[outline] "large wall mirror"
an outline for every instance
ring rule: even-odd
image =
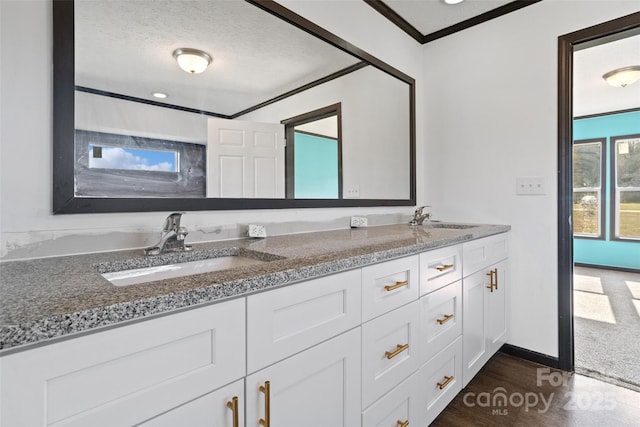
[[[54,0],[54,213],[66,213],[372,206],[407,206],[415,204],[415,80],[271,0],[248,1],[238,0]]]

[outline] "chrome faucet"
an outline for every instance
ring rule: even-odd
[[[184,214],[181,212],[171,213],[166,219],[159,242],[155,245],[144,249],[144,255],[157,255],[169,252],[179,252],[192,250],[191,246],[185,244],[185,239],[188,233],[186,228],[180,226],[181,216]]]
[[[428,220],[432,217],[430,212],[423,213],[424,209],[429,207],[431,206],[421,206],[415,210],[413,218],[409,221],[409,225],[422,225],[425,220],[429,221]]]

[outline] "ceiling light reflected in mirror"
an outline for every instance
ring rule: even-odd
[[[188,73],[197,74],[204,72],[211,63],[212,59],[211,55],[201,50],[190,48],[180,48],[173,51],[173,56],[181,69]]]
[[[606,73],[602,76],[605,81],[610,85],[616,87],[625,87],[634,83],[640,79],[640,65],[634,65],[613,70]]]

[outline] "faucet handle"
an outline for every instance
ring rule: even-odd
[[[432,207],[430,205],[426,205],[424,206],[418,207],[415,211],[414,215],[417,217],[417,216],[422,215],[424,208]]]
[[[171,214],[166,218],[164,227],[163,231],[167,232],[169,231],[173,231],[177,232],[180,228],[180,226],[181,216],[186,213],[184,212],[175,212]]]

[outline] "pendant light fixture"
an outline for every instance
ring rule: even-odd
[[[190,48],[180,48],[173,51],[173,56],[182,70],[191,74],[196,74],[204,72],[213,59],[211,55],[201,50]]]

